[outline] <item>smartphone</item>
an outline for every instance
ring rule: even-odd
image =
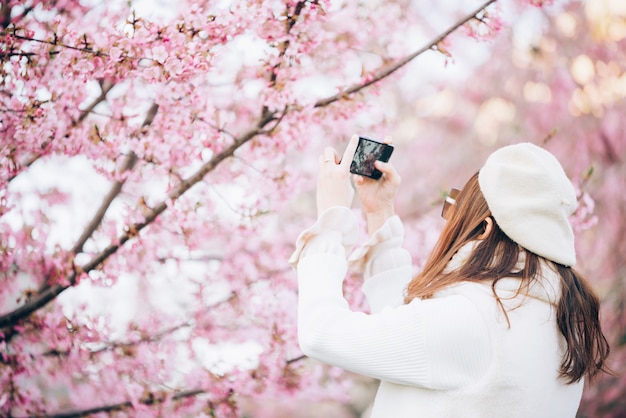
[[[350,170],[351,173],[360,175],[379,180],[383,173],[375,168],[374,163],[377,159],[384,162],[390,161],[389,160],[394,148],[392,145],[383,143],[360,135],[358,144],[351,163]]]

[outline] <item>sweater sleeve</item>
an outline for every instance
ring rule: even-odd
[[[299,296],[298,313],[298,336],[301,349],[308,356],[353,372],[396,383],[434,389],[454,389],[476,381],[486,372],[491,356],[488,330],[479,312],[467,296],[453,295],[425,300],[415,300],[409,304],[383,309],[378,313],[369,315],[351,311],[342,294],[342,282],[347,269],[345,258],[332,254],[313,254],[301,260],[298,267]]]
[[[353,271],[362,272],[366,279],[379,273],[412,263],[411,258],[409,253],[402,246],[404,239],[404,227],[399,217],[396,215],[391,217],[360,247],[351,254],[348,261],[350,267]]]
[[[328,209],[320,215],[314,225],[301,232],[297,238],[295,249],[289,258],[289,262],[293,267],[297,267],[300,260],[310,254],[317,254],[322,253],[339,255],[345,258],[346,254],[349,252],[356,242],[358,235],[356,216],[347,207],[336,206]]]
[[[409,252],[402,246],[404,239],[404,228],[399,216],[393,216],[386,221],[381,228],[374,233],[363,245],[352,253],[348,260],[349,266],[352,270],[362,272],[365,280],[362,290],[366,297],[373,313],[378,312],[387,307],[397,306],[403,303],[405,289],[412,276],[412,261]]]

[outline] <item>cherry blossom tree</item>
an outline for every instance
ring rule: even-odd
[[[83,416],[91,414],[238,416],[246,399],[348,399],[352,379],[339,371],[305,360],[295,343],[295,278],[286,261],[298,232],[314,220],[312,200],[316,155],[329,142],[340,146],[356,129],[381,136],[403,117],[386,109],[387,99],[423,62],[442,70],[462,53],[458,45],[496,38],[495,51],[512,42],[502,35],[501,4],[492,0],[459,10],[457,5],[430,5],[427,13],[409,1],[265,1],[227,2],[179,1],[148,7],[130,2],[6,0],[2,3],[1,79],[0,240],[2,272],[0,327],[0,413],[10,416]],[[567,124],[568,114],[561,109],[578,87],[563,72],[569,68],[545,62],[551,78],[529,81],[550,86],[553,99],[545,109],[529,108],[500,82],[456,92],[470,110],[455,118],[433,118],[442,141],[397,143],[423,160],[420,174],[403,161],[405,178],[451,166],[464,154],[455,152],[443,165],[431,157],[467,127],[473,111],[495,96],[519,110],[519,121],[531,121],[524,133],[538,139]],[[437,201],[439,182],[432,181],[430,189],[416,184],[398,205],[413,233],[409,241],[418,265],[437,230],[430,204],[411,204],[417,195],[425,202]],[[603,170],[623,170],[623,124],[614,118],[602,125],[591,123],[568,143],[601,153],[602,131],[614,152],[614,164],[602,165]],[[581,196],[603,217],[605,195],[619,190],[619,173],[581,176]],[[586,38],[587,55],[601,61],[615,43]],[[614,283],[621,267],[616,259],[603,273],[604,283]],[[536,61],[514,73],[518,83],[531,79]],[[591,157],[571,160],[570,170],[589,169]],[[487,62],[481,72],[505,78],[506,71]],[[497,143],[493,142],[459,166],[466,168]],[[367,309],[357,291],[349,291],[354,308]],[[623,324],[623,313],[615,309],[611,325]],[[561,132],[546,144],[558,150]],[[585,234],[594,234],[600,224],[584,226]],[[470,132],[456,141],[476,143]],[[596,178],[613,179],[592,190]],[[356,290],[359,278],[352,278],[345,286]],[[616,223],[620,211],[606,214]],[[595,218],[583,212],[581,224]],[[530,4],[513,4],[525,11]]]

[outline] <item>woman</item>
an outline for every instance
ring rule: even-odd
[[[335,150],[327,148],[321,158],[317,195],[318,222],[300,235],[290,261],[297,269],[299,284],[298,332],[301,349],[310,357],[381,380],[371,417],[575,417],[582,394],[584,376],[592,377],[604,368],[609,349],[598,320],[599,301],[587,283],[572,268],[576,261],[573,234],[568,218],[576,206],[576,194],[557,159],[545,150],[527,143],[497,149],[457,195],[448,197],[444,211],[447,222],[436,245],[420,274],[413,278],[410,255],[402,247],[403,225],[394,212],[394,201],[401,178],[390,163],[375,163],[384,176],[379,181],[355,177],[355,186],[365,210],[370,238],[367,243],[345,260],[357,237],[357,219],[349,209],[354,193],[350,183],[349,165],[358,140],[353,136],[340,162]],[[364,273],[363,291],[370,305],[371,314],[351,311],[342,294],[342,282],[349,266]]]

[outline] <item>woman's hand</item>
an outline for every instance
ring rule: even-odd
[[[334,206],[341,206],[350,207],[354,196],[354,190],[350,182],[350,174],[349,170],[352,159],[358,143],[358,136],[353,135],[344,152],[343,156],[340,160],[336,151],[332,148],[328,147],[324,150],[324,154],[319,159],[319,168],[320,170],[317,187],[317,204],[318,216],[327,209]]]
[[[361,176],[355,176],[355,183],[356,189],[366,213],[369,234],[371,235],[382,226],[389,217],[394,216],[395,212],[394,208],[396,195],[400,185],[401,179],[398,173],[390,163],[384,163],[380,161],[375,161],[375,167],[383,173],[382,178],[376,180]]]

